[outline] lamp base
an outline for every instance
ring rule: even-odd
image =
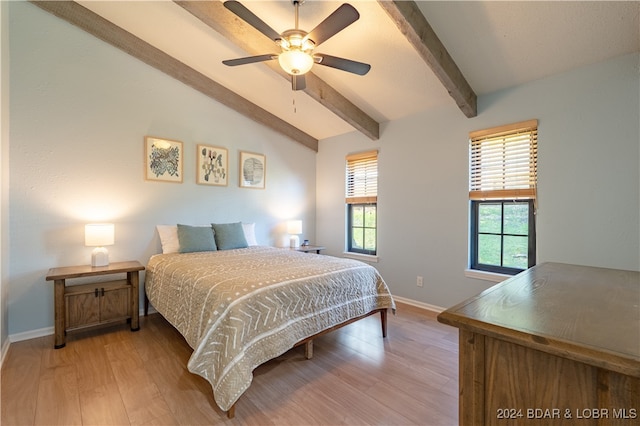
[[[298,248],[300,245],[300,240],[298,236],[297,235],[293,235],[291,236],[290,237],[290,247],[293,248]]]
[[[108,250],[104,247],[96,247],[92,252],[92,256],[91,265],[92,267],[105,266],[109,265]]]

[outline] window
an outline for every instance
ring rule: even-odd
[[[470,269],[509,274],[514,274],[535,265],[535,208],[537,177],[537,119],[524,122],[470,133],[470,177],[469,194],[471,210],[470,217]]]
[[[377,179],[378,175],[377,158],[377,151],[365,152],[346,156],[346,185],[347,239],[346,246],[348,252],[372,255],[377,255]]]
[[[515,274],[534,265],[529,262],[535,258],[535,231],[532,200],[516,201],[472,201],[472,218],[471,229],[474,236],[472,240],[471,253],[476,253],[472,258],[471,269],[475,269],[503,273]]]

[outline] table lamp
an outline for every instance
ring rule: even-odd
[[[109,224],[103,223],[101,224],[89,224],[85,225],[85,246],[91,246],[95,247],[92,254],[91,266],[95,267],[100,266],[106,266],[109,264],[108,251],[104,246],[114,244],[114,224]]]
[[[302,220],[293,220],[289,221],[288,220],[287,229],[290,236],[290,248],[296,248],[300,246],[300,240],[298,235],[302,233]]]

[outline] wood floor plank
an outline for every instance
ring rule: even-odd
[[[105,344],[114,340],[114,333],[105,333],[73,342],[72,346],[67,345],[63,350],[72,350],[76,351],[78,359],[76,364],[77,368],[83,423],[95,425],[122,425],[129,424],[128,416],[105,350]]]
[[[411,422],[400,412],[386,409],[368,393],[370,389],[380,386],[385,386],[379,379],[374,383],[367,390],[363,391],[354,386],[348,381],[325,370],[314,362],[314,359],[305,364],[297,364],[293,366],[301,377],[311,375],[313,380],[309,381],[311,392],[317,396],[321,394],[331,401],[330,408],[343,416],[340,423],[345,424],[407,424]],[[387,387],[388,397],[392,395],[392,390]]]
[[[438,373],[431,371],[426,366],[416,363],[411,368],[407,368],[406,359],[388,351],[383,359],[377,359],[380,368],[377,372],[375,385],[361,391],[372,397],[375,403],[366,405],[369,409],[368,413],[374,412],[377,419],[386,414],[384,410],[372,410],[370,406],[389,407],[404,406],[408,401],[416,400],[414,407],[416,412],[415,416],[418,417],[426,412],[429,404],[421,401],[421,398],[438,400],[438,395],[442,387],[450,383],[450,379]],[[362,356],[360,358],[356,357],[352,360],[344,359],[337,361],[338,368],[348,369],[360,376],[368,374],[367,370],[371,371],[371,366],[366,363],[374,361]],[[454,405],[448,408],[450,415],[443,416],[448,421],[436,423],[443,424],[455,423],[455,415],[457,408],[457,398],[452,398]],[[403,415],[404,419],[391,420],[389,424],[402,424],[415,423],[410,418],[404,417],[404,410],[400,410]],[[317,343],[318,351],[322,351]],[[336,357],[332,354],[328,354],[332,358]],[[440,402],[434,408],[441,404]]]
[[[69,334],[66,348],[54,350],[52,336],[12,344],[2,369],[2,425],[30,425],[43,423],[48,410],[54,410],[55,422],[78,424],[78,411],[82,425],[144,425],[148,424],[169,425],[225,424],[247,426],[398,424],[407,425],[458,425],[458,345],[457,330],[437,322],[433,313],[399,304],[398,315],[389,315],[389,333],[386,339],[381,338],[379,317],[370,317],[316,339],[313,359],[306,360],[303,347],[295,348],[255,369],[253,383],[237,403],[236,417],[230,421],[215,403],[211,385],[200,377],[189,372],[186,366],[192,350],[176,330],[158,314],[141,318],[141,330],[133,333],[124,325]],[[51,406],[59,400],[60,406]]]
[[[144,365],[131,341],[126,340],[110,343],[105,347],[106,353],[119,389],[131,425],[141,425],[154,424],[163,425],[178,424],[157,386],[146,370]]]
[[[78,385],[78,381],[76,367],[71,365],[66,366],[47,368],[42,373],[40,378],[37,396],[37,409],[34,424],[39,425],[81,425],[83,421],[81,413]]]
[[[416,395],[409,395],[406,393],[397,393],[388,389],[383,386],[375,387],[368,391],[368,395],[388,409],[395,411],[400,411],[409,421],[405,424],[422,425],[458,425],[457,404],[453,407],[445,406],[441,407],[442,394],[435,392],[422,392]]]
[[[53,340],[50,345],[48,344],[42,349],[41,368],[43,369],[67,366],[75,366],[78,360],[76,351],[72,350],[57,350],[53,348]]]
[[[246,395],[269,420],[267,424],[276,425],[299,424],[311,425],[316,423],[317,412],[326,408],[322,401],[308,399],[308,395],[304,389],[304,382],[289,374],[284,381],[279,378],[280,366],[273,368],[268,364],[256,368],[257,375],[248,391],[241,398],[237,404],[240,411],[244,410]]]
[[[144,318],[145,324],[145,328],[144,332],[139,334],[136,339],[131,339],[138,353],[143,361],[150,361],[157,357],[162,356],[175,357],[179,361],[186,365],[191,354],[192,350],[176,329],[168,325],[166,321],[158,313]]]
[[[81,392],[80,397],[81,408],[83,424],[88,425],[129,425],[130,423],[121,397],[115,384],[111,384],[96,386]]]
[[[152,376],[175,418],[183,425],[210,424],[226,415],[215,404],[211,387],[204,379],[189,372],[184,364],[173,358],[161,357],[153,360],[153,368],[147,370]]]
[[[1,411],[0,424],[7,425],[27,425],[34,424],[35,420],[42,354],[46,344],[50,339],[53,345],[53,340],[48,338],[38,338],[11,345],[3,365],[0,379]]]
[[[200,377],[189,372],[187,368],[187,364],[191,351],[182,336],[159,315],[155,314],[142,319],[145,328],[139,334],[137,339],[132,340],[132,345],[136,350],[147,371],[149,377],[153,380],[170,410],[172,416],[180,424],[211,424],[214,420],[224,418],[225,414],[215,405],[211,385]]]

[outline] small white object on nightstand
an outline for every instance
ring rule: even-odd
[[[85,227],[85,246],[92,246],[96,247],[92,253],[92,259],[91,266],[95,267],[100,266],[105,266],[109,265],[108,251],[104,246],[114,244],[114,224],[87,224]]]
[[[288,232],[290,235],[290,248],[296,248],[300,246],[300,240],[298,235],[302,233],[302,220],[290,220],[287,225]]]

